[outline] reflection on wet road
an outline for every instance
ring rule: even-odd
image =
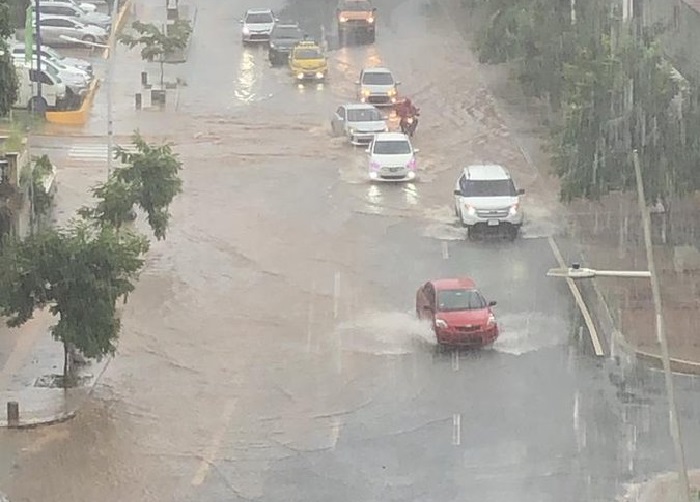
[[[166,241],[153,243],[146,270],[125,311],[121,347],[91,405],[73,421],[26,436],[3,431],[3,441],[18,451],[16,467],[5,476],[7,489],[17,500],[72,501],[316,501],[570,500],[610,500],[627,482],[672,465],[660,376],[590,356],[563,284],[545,278],[545,270],[555,265],[546,237],[552,217],[545,203],[533,209],[533,231],[516,242],[468,242],[452,211],[452,184],[466,161],[502,162],[518,173],[520,185],[535,181],[478,78],[478,65],[468,53],[452,50],[456,34],[444,12],[438,32],[434,15],[426,22],[423,0],[381,0],[377,45],[334,51],[330,81],[322,89],[297,87],[284,68],[269,68],[263,49],[241,48],[234,21],[248,4],[204,0],[199,3],[197,42],[183,68],[189,84],[182,92],[181,124],[165,124],[184,160],[185,191],[173,207],[173,226]],[[415,139],[421,171],[418,181],[402,184],[368,183],[366,152],[330,135],[329,120],[338,103],[354,100],[354,82],[363,64],[386,64],[401,78],[404,92],[420,96],[423,119]],[[491,349],[477,352],[439,351],[430,328],[414,318],[415,290],[429,278],[472,275],[488,299],[494,299],[502,334]],[[698,438],[697,382],[680,386],[686,438]],[[61,173],[63,184],[80,183],[86,172],[66,167]],[[315,13],[313,0],[299,0],[285,12]],[[700,453],[690,450],[690,464],[700,462]]]

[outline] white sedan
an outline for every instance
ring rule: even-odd
[[[369,176],[371,180],[384,181],[401,181],[412,180],[416,178],[417,164],[415,155],[419,150],[413,148],[408,136],[398,132],[384,132],[375,135],[369,147],[366,151],[369,156]]]
[[[389,131],[386,119],[374,106],[366,104],[346,104],[337,109],[331,121],[331,127],[334,134],[337,135],[343,134],[347,136],[350,142],[354,145],[369,144],[376,133]]]

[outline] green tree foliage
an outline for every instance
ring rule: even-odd
[[[169,206],[177,195],[182,192],[182,181],[178,174],[183,165],[172,149],[173,144],[150,145],[140,135],[137,130],[132,139],[135,152],[118,147],[116,155],[125,167],[116,168],[107,182],[93,189],[93,195],[98,199],[97,206],[80,209],[81,216],[94,219],[97,224],[102,226],[109,225],[119,229],[125,221],[129,220],[129,214],[135,205],[141,208],[147,215],[147,220],[158,240],[164,239],[169,225]]]
[[[698,101],[698,87],[691,83],[683,93],[663,56],[658,38],[663,30],[660,26],[643,27],[636,21],[622,21],[619,4],[601,0],[576,2],[575,21],[571,18],[571,0],[477,0],[486,22],[479,38],[478,47],[481,61],[495,63],[507,61],[515,64],[518,78],[527,94],[548,98],[553,109],[560,110],[560,119],[553,130],[553,154],[555,166],[561,179],[561,197],[565,201],[580,197],[595,199],[613,189],[634,189],[634,172],[631,156],[632,149],[638,149],[643,170],[646,196],[651,200],[685,194],[700,187],[696,166],[700,164]]]
[[[191,23],[187,20],[179,19],[169,26],[167,31],[162,31],[154,24],[134,21],[131,26],[134,33],[124,33],[119,38],[119,42],[131,49],[137,46],[141,46],[141,58],[146,61],[158,61],[160,65],[160,83],[163,88],[164,72],[164,63],[166,59],[174,54],[179,50],[185,50],[192,31]]]
[[[14,36],[14,30],[11,24],[10,16],[11,10],[7,0],[0,0],[0,116],[4,116],[9,113],[18,96],[18,86],[19,84],[15,68],[11,60],[6,40]]]
[[[88,358],[99,358],[114,353],[121,323],[116,313],[116,302],[120,299],[126,300],[143,265],[143,255],[148,249],[148,239],[132,234],[118,234],[114,228],[107,226],[98,229],[83,222],[61,229],[44,230],[24,240],[8,239],[0,252],[0,315],[8,317],[8,326],[19,326],[31,319],[36,308],[48,307],[53,315],[58,316],[58,322],[52,329],[52,336],[66,347],[72,345]],[[69,371],[66,357],[64,378]]]
[[[45,182],[47,178],[53,175],[53,165],[48,155],[43,155],[34,159],[34,167],[32,171],[32,190],[34,210],[37,215],[47,215],[52,207],[53,201],[53,195],[45,190]]]

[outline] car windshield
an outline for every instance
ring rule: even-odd
[[[342,4],[341,9],[345,11],[370,11],[372,7],[370,3],[366,1],[349,1]]]
[[[348,116],[347,120],[351,122],[363,122],[380,121],[384,119],[377,109],[352,109],[348,111]]]
[[[299,28],[290,26],[288,27],[277,27],[272,33],[272,38],[285,39],[301,39],[301,32]]]
[[[48,74],[49,74],[53,77],[58,77],[58,71],[54,66],[50,64],[46,64],[45,67],[44,67]]]
[[[363,76],[363,83],[370,85],[390,85],[394,84],[394,82],[392,74],[388,72],[366,72]]]
[[[442,312],[461,311],[465,310],[480,309],[487,307],[487,303],[477,290],[470,289],[455,289],[451,290],[446,290],[438,291],[438,310]]]
[[[499,180],[463,180],[461,187],[462,194],[467,197],[512,197],[517,195],[516,190],[511,179]]]
[[[298,49],[295,53],[295,58],[300,60],[309,59],[319,59],[323,57],[319,49]]]
[[[253,24],[264,24],[273,22],[273,17],[268,13],[252,13],[247,15],[246,19],[246,23]]]
[[[376,154],[386,154],[390,155],[395,154],[407,154],[411,153],[411,147],[409,141],[375,141],[373,152]]]

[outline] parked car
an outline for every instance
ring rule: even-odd
[[[59,63],[50,59],[41,59],[42,69],[45,69],[49,74],[59,78],[66,86],[70,91],[79,96],[83,96],[87,91],[90,82],[88,78],[87,73],[79,69],[66,67]],[[24,63],[24,56],[20,57],[13,57],[13,63],[16,65],[20,63]],[[36,64],[37,56],[33,57],[34,64]]]
[[[51,2],[55,1],[64,2],[68,2],[74,5],[79,7],[83,10],[87,12],[94,12],[97,10],[97,6],[93,3],[87,3],[79,2],[75,0],[42,0],[42,2]]]
[[[52,75],[46,70],[39,72],[26,63],[22,62],[15,64],[18,78],[18,89],[17,98],[13,106],[14,108],[37,109],[39,101],[43,101],[43,109],[60,109],[66,98],[66,88],[59,78]],[[38,92],[38,82],[41,82],[42,92],[41,98],[37,96]]]
[[[268,56],[270,63],[274,66],[282,65],[287,63],[289,55],[292,49],[296,44],[304,39],[304,35],[297,23],[289,23],[281,24],[277,23],[273,29],[270,36]]]
[[[79,58],[69,57],[63,55],[57,51],[47,46],[41,46],[41,55],[42,59],[49,59],[58,62],[67,67],[71,67],[80,69],[84,71],[92,78],[93,76],[93,68],[92,64],[85,60]],[[12,44],[11,54],[13,58],[25,58],[25,43],[18,43],[13,45]]]
[[[415,155],[420,150],[414,149],[408,136],[398,132],[383,132],[374,135],[369,147],[366,151],[369,155],[369,176],[371,180],[382,181],[401,181],[414,179],[416,175],[417,164]]]
[[[499,165],[473,165],[465,168],[455,183],[454,192],[455,212],[462,225],[468,228],[469,236],[474,237],[477,232],[492,229],[499,231],[505,231],[508,237],[515,239],[524,221],[524,212],[520,203],[520,197],[525,193],[523,189],[516,189],[510,174],[505,168]]]
[[[359,80],[355,83],[358,87],[358,98],[361,102],[372,104],[376,106],[393,106],[397,101],[397,86],[401,83],[396,81],[391,71],[386,68],[374,67],[361,70]]]
[[[431,280],[419,288],[416,294],[416,313],[419,319],[430,320],[439,345],[460,346],[478,348],[492,344],[499,335],[499,327],[492,308],[496,305],[496,301],[487,301],[478,290],[473,279],[466,277]]]
[[[98,26],[85,24],[75,19],[63,16],[58,16],[42,15],[39,20],[41,40],[42,44],[51,46],[56,45],[69,45],[74,43],[62,37],[68,37],[89,42],[106,43],[108,38],[108,32],[104,29]]]
[[[370,144],[376,133],[389,131],[386,119],[374,106],[366,104],[346,104],[338,107],[331,121],[331,127],[334,135],[345,134],[352,145]]]
[[[39,9],[40,15],[63,16],[77,20],[85,24],[99,26],[108,31],[111,25],[111,18],[105,14],[97,12],[88,12],[70,2],[55,0],[50,2],[39,2]]]
[[[273,11],[269,9],[249,9],[241,21],[242,27],[242,39],[243,43],[256,42],[268,42],[276,21]]]

